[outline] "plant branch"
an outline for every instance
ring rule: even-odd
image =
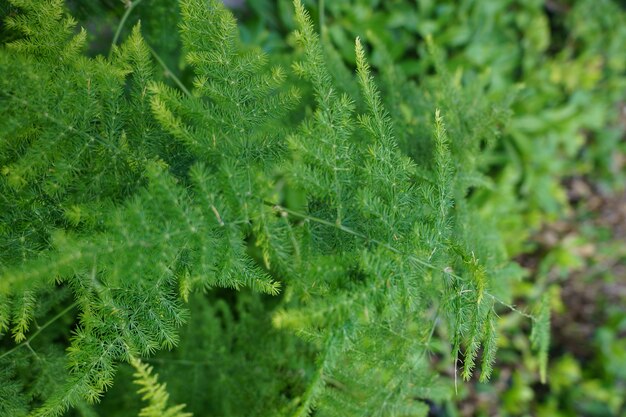
[[[9,355],[13,352],[25,346],[30,347],[30,342],[37,338],[40,333],[52,324],[61,318],[79,304],[77,300],[70,305],[47,322],[36,330],[27,340],[17,345],[11,349],[0,356],[0,360]]]
[[[365,235],[339,223],[329,221],[292,210],[286,208],[280,205],[265,201],[265,204],[272,207],[281,213],[292,215],[299,218],[338,229],[339,230],[380,246],[396,254],[403,255],[422,266],[429,269],[441,272],[458,279],[463,278],[451,271],[449,267],[442,268],[438,267],[411,254],[405,254],[401,251],[393,246],[379,240],[370,238]],[[531,319],[534,323],[537,319],[532,315],[524,312],[516,308],[516,307],[501,300],[487,291],[483,292],[494,301],[527,318]]]

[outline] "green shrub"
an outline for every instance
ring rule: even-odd
[[[532,324],[531,342],[542,380],[546,381],[550,296],[540,284],[529,295],[538,304],[533,316],[512,307],[512,286],[524,273],[509,257],[524,250],[529,232],[560,213],[566,200],[559,181],[572,172],[600,167],[610,176],[612,167],[604,162],[620,137],[612,110],[624,85],[623,38],[623,14],[612,2],[579,1],[563,23],[569,36],[555,51],[548,36],[549,22],[540,2],[423,2],[417,8],[406,2],[320,2],[320,37],[302,3],[252,1],[240,33],[232,14],[217,0],[182,0],[176,5],[161,0],[127,1],[125,10],[109,2],[67,2],[71,11],[89,31],[79,30],[60,0],[13,0],[0,6],[5,23],[0,34],[0,173],[0,415],[186,415],[392,416],[425,415],[475,373],[484,382],[491,376],[498,340],[498,312],[511,311]],[[583,151],[583,130],[594,138],[578,162],[569,162]],[[453,376],[440,375],[445,367],[455,370]],[[370,45],[373,72],[366,57]]]

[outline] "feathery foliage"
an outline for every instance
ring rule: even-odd
[[[192,417],[191,413],[183,412],[185,405],[168,406],[169,395],[167,392],[167,385],[158,383],[158,375],[152,375],[153,368],[136,358],[131,358],[130,363],[136,369],[135,378],[135,384],[141,387],[137,392],[142,395],[142,401],[147,401],[150,403],[140,411],[139,417]]]
[[[421,155],[405,151],[409,138],[394,108],[388,112],[368,65],[364,44],[356,39],[356,90],[336,85],[339,73],[328,47],[316,34],[310,16],[300,1],[295,1],[296,45],[292,70],[270,65],[270,56],[240,42],[234,18],[218,0],[180,0],[180,35],[185,63],[193,70],[193,88],[168,86],[160,80],[138,24],[109,58],[84,56],[85,30],[75,34],[75,22],[66,15],[61,1],[10,0],[19,13],[7,19],[7,28],[16,33],[0,52],[0,110],[3,117],[0,126],[0,229],[0,332],[11,332],[14,342],[1,338],[0,364],[13,364],[0,374],[0,393],[13,399],[1,403],[11,415],[61,416],[73,407],[89,415],[113,384],[119,364],[131,363],[148,405],[139,415],[185,416],[180,406],[168,407],[169,395],[140,357],[202,366],[193,345],[211,342],[206,348],[222,361],[219,381],[245,381],[249,391],[265,401],[240,400],[228,393],[186,402],[192,411],[213,409],[220,415],[362,416],[427,415],[427,402],[444,398],[449,394],[430,366],[428,357],[445,341],[462,364],[461,377],[469,379],[480,362],[482,379],[489,378],[496,351],[496,304],[503,304],[496,280],[508,273],[497,242],[482,233],[483,220],[466,198],[470,187],[482,186],[479,153],[489,131],[463,136],[461,110],[453,109],[453,89],[445,92],[450,108],[429,107],[424,118],[433,122],[416,139]],[[542,307],[535,336],[545,370],[548,307]],[[55,374],[49,387],[29,388],[20,371],[34,362],[40,379]],[[39,327],[38,306],[58,314]],[[313,96],[312,102],[298,102],[308,88]],[[275,378],[259,375],[248,359]],[[159,351],[180,346],[180,356]],[[286,383],[277,382],[285,368],[290,372]],[[46,350],[43,340],[63,340]],[[250,404],[250,409],[234,410],[240,404]],[[255,340],[267,340],[267,346],[255,345]],[[251,295],[244,287],[267,296]],[[454,129],[446,131],[448,116]],[[213,329],[213,337],[200,329]]]

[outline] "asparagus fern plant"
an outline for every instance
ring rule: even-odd
[[[65,12],[62,0],[11,0],[0,52],[0,196],[0,414],[14,416],[97,415],[123,364],[134,366],[140,395],[149,402],[140,416],[230,415],[341,416],[427,415],[429,403],[449,395],[431,364],[433,355],[449,346],[455,377],[469,379],[478,367],[482,381],[490,377],[497,344],[497,307],[507,306],[506,280],[511,268],[499,245],[483,228],[488,224],[465,198],[482,174],[479,160],[485,134],[458,137],[446,131],[446,119],[463,117],[453,109],[429,109],[432,125],[423,136],[409,138],[395,111],[388,113],[369,67],[363,42],[355,41],[357,91],[338,84],[337,69],[303,5],[296,0],[297,33],[291,68],[273,65],[272,56],[241,42],[233,15],[217,0],[180,0],[180,34],[185,62],[194,72],[192,85],[168,86],[155,65],[166,65],[143,39],[139,25],[108,57],[86,57],[86,35]],[[174,389],[189,407],[169,406],[167,389],[152,376],[151,359],[165,370],[171,386],[186,385],[185,367],[210,363],[216,378],[197,379],[192,391]],[[528,316],[535,326],[533,341],[542,353],[545,370],[548,312],[545,304],[537,316]],[[415,157],[398,145],[398,136],[424,152]],[[390,92],[403,88],[390,77]]]

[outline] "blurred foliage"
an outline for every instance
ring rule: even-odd
[[[626,411],[624,393],[626,389],[626,296],[626,245],[626,196],[623,192],[611,193],[582,178],[575,178],[566,182],[571,213],[557,222],[545,226],[533,239],[536,246],[533,253],[527,254],[522,261],[532,273],[535,280],[521,283],[515,292],[520,299],[534,292],[537,282],[548,288],[553,308],[551,359],[547,385],[539,385],[535,370],[536,364],[525,338],[520,337],[521,324],[517,316],[510,315],[500,317],[502,326],[509,337],[501,339],[500,370],[490,385],[481,385],[463,401],[476,407],[470,415],[493,415],[493,410],[501,410],[498,415],[577,416],[622,416]]]

